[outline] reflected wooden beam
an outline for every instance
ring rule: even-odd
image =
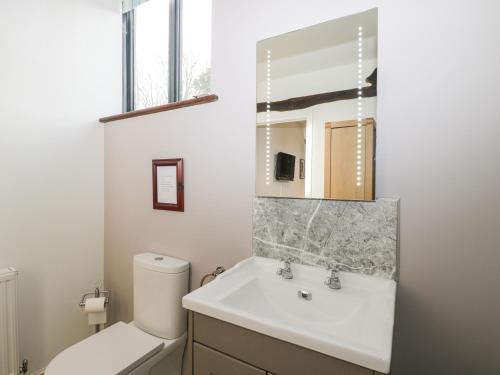
[[[270,107],[271,111],[279,111],[279,112],[296,110],[308,108],[315,105],[344,100],[356,99],[358,96],[358,91],[355,87],[354,89],[350,89],[298,97],[292,98],[280,101],[271,102]],[[365,98],[377,96],[377,68],[364,80],[372,85],[363,88],[361,96]],[[267,103],[263,102],[257,104],[257,112],[265,112],[267,109]]]

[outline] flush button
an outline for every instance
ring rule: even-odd
[[[157,257],[153,259],[156,261],[160,261],[164,260],[164,257]]]

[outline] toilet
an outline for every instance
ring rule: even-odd
[[[182,307],[182,297],[188,292],[189,262],[155,253],[144,253],[134,256],[133,267],[134,321],[130,323],[119,322],[81,341],[59,353],[49,364],[45,371],[45,375],[112,375],[119,374],[142,375],[181,375],[183,355],[187,338],[187,312]]]

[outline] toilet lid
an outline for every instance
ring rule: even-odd
[[[131,325],[119,322],[84,340],[68,348],[56,356],[50,363],[45,372],[46,375],[65,375],[69,374],[76,375],[106,375],[125,374],[133,369],[160,351],[164,344],[163,340],[148,334]]]

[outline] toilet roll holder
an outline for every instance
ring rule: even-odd
[[[98,288],[95,288],[95,289],[94,293],[87,293],[83,295],[79,304],[80,307],[85,307],[87,297],[88,298],[94,298],[105,297],[105,300],[104,305],[106,306],[109,302],[109,298],[110,292],[108,291],[102,291]]]
[[[95,288],[95,289],[94,293],[87,293],[83,295],[79,304],[80,307],[85,307],[87,298],[96,298],[105,297],[104,306],[106,307],[109,302],[109,298],[110,292],[108,291],[102,291],[98,288]],[[98,323],[95,327],[95,331],[97,334],[100,330],[100,326]]]

